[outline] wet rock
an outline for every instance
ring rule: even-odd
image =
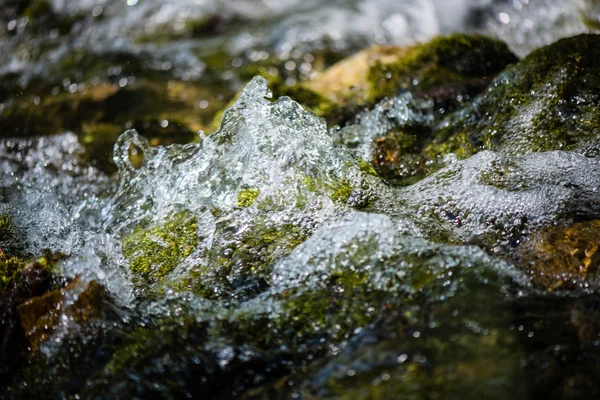
[[[444,165],[444,157],[452,152],[459,158],[466,158],[484,149],[498,151],[511,155],[554,150],[572,150],[588,156],[596,156],[600,151],[597,142],[599,132],[597,124],[600,82],[596,60],[600,49],[600,38],[593,35],[583,35],[565,39],[533,52],[518,64],[509,67],[482,93],[468,106],[448,116],[433,128],[433,134],[418,147],[416,151],[412,148],[404,152],[396,151],[388,145],[380,146],[375,161],[399,166],[412,164],[417,157],[419,167],[406,172],[401,168],[392,169],[386,178],[401,180],[410,177],[427,175]]]
[[[530,276],[533,283],[538,287],[551,291],[559,289],[564,290],[585,287],[591,284],[598,285],[600,258],[599,246],[600,220],[586,222],[580,222],[565,226],[561,225],[545,228],[531,236],[532,237],[518,248],[517,253],[523,267]]]
[[[11,371],[11,366],[22,361],[22,356],[18,354],[26,349],[26,340],[20,324],[17,312],[18,306],[32,297],[39,296],[61,284],[60,280],[54,279],[47,266],[47,262],[44,258],[37,262],[26,263],[26,261],[12,257],[7,260],[4,252],[0,256],[0,265],[3,269],[10,264],[11,277],[4,288],[0,290],[0,323],[2,327],[0,331],[0,380]]]
[[[117,84],[110,85],[104,84],[87,87],[81,91],[70,92],[64,91],[54,95],[49,93],[13,100],[0,114],[0,122],[4,128],[2,134],[6,136],[41,136],[57,134],[68,130],[77,133],[86,150],[86,158],[105,171],[114,172],[115,168],[112,162],[112,147],[117,138],[124,130],[133,127],[148,138],[152,145],[176,143],[186,143],[196,140],[198,131],[204,129],[220,103],[218,99],[212,97],[211,91],[199,86],[187,85],[181,81],[171,81],[165,82],[144,80],[140,78],[136,83],[121,87]],[[198,106],[202,100],[209,104],[206,99],[211,99],[210,106],[203,110]]]
[[[97,281],[91,281],[86,285],[77,278],[61,289],[48,292],[41,296],[31,298],[17,307],[17,311],[23,329],[29,341],[31,349],[36,350],[44,342],[48,340],[60,324],[63,316],[67,318],[71,323],[84,324],[92,320],[100,319],[103,315],[103,307],[109,298],[105,289]]]
[[[314,92],[339,106],[353,108],[373,105],[382,98],[394,96],[405,89],[413,92],[415,96],[433,99],[437,107],[450,110],[461,104],[466,104],[469,98],[478,93],[503,69],[518,60],[504,43],[483,36],[473,35],[452,35],[437,38],[429,42],[409,47],[374,46],[338,63],[326,70],[315,80],[299,85]]]

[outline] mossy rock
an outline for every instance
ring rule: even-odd
[[[193,252],[198,244],[196,217],[185,212],[181,212],[169,218],[161,225],[150,227],[138,227],[130,234],[125,236],[122,241],[123,255],[129,260],[129,269],[132,275],[134,283],[139,290],[143,290],[147,287],[161,281],[164,277],[176,268],[178,264]]]
[[[325,70],[313,80],[303,81],[293,85],[288,85],[277,70],[272,68],[256,68],[253,73],[266,77],[275,97],[288,96],[299,102],[305,108],[326,119],[329,125],[343,125],[352,121],[358,112],[370,107],[383,98],[393,96],[405,90],[412,91],[416,97],[433,99],[437,108],[443,108],[446,112],[468,103],[472,97],[485,88],[494,77],[508,65],[519,61],[503,42],[483,36],[457,34],[437,38],[425,43],[409,47],[387,46],[373,46],[338,62]]]
[[[600,69],[596,61],[600,54],[600,35],[581,35],[572,38],[564,39],[534,52],[501,75],[470,107],[451,116],[443,125],[438,134],[437,143],[432,144],[430,151],[458,151],[459,157],[466,157],[482,149],[502,151],[510,155],[519,155],[531,152],[557,150],[575,150],[591,156],[597,155],[599,151],[596,141],[600,128],[597,123],[600,113],[598,106],[600,100],[598,75]]]
[[[429,42],[409,47],[385,46],[375,46],[343,60],[326,70],[313,81],[306,81],[290,87],[277,80],[272,80],[271,85],[276,95],[287,95],[325,119],[331,125],[343,125],[352,122],[357,114],[384,99],[408,91],[414,99],[431,102],[433,112],[438,120],[450,112],[466,105],[478,94],[507,66],[518,61],[503,42],[483,36],[458,34],[433,39]],[[434,164],[424,149],[433,135],[433,128],[426,123],[422,123],[389,132],[376,140],[373,159],[369,160],[381,177],[391,182],[404,185],[416,182],[429,172]]]
[[[499,151],[511,156],[521,155],[526,153],[556,150],[571,150],[590,156],[597,156],[600,152],[598,143],[600,112],[600,69],[596,61],[600,55],[600,36],[590,35],[581,35],[560,41],[535,51],[517,64],[510,66],[482,93],[469,105],[442,120],[431,135],[415,149],[397,154],[393,161],[394,166],[410,164],[416,158],[421,168],[414,174],[419,178],[426,176],[443,166],[445,156],[452,153],[462,160],[482,150]],[[402,171],[396,170],[396,179],[406,178]],[[393,179],[395,175],[391,174],[384,177]]]
[[[445,107],[449,109],[462,104],[486,87],[489,82],[508,65],[519,61],[503,42],[480,35],[457,34],[448,36],[438,37],[429,42],[409,47],[385,46],[374,46],[336,64],[325,71],[314,81],[303,83],[301,87],[308,89],[331,102],[339,107],[352,108],[371,106],[385,97],[391,97],[404,90],[408,90],[419,96],[433,99],[438,107]],[[449,103],[458,101],[453,105]]]

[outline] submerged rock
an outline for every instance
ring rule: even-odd
[[[585,222],[580,222],[567,226],[555,226],[544,229],[536,233],[526,242],[519,247],[517,254],[524,268],[531,277],[533,284],[549,291],[560,289],[565,289],[581,287],[596,287],[599,274],[598,268],[600,259],[598,234],[600,229],[600,220]]]
[[[104,304],[109,304],[109,296],[105,289],[94,280],[86,285],[76,278],[63,288],[45,293],[44,295],[32,298],[18,306],[17,310],[23,330],[29,341],[31,349],[35,351],[52,336],[55,331],[65,324],[64,319],[68,320],[69,324],[82,326],[93,320],[99,320],[105,316]]]

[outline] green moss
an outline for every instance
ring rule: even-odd
[[[5,215],[0,215],[0,242],[10,239],[14,233],[14,227],[9,217]]]
[[[260,190],[256,188],[249,188],[241,190],[238,194],[237,201],[237,206],[245,208],[250,207],[255,201],[259,195]]]
[[[18,257],[13,256],[9,256],[4,253],[0,252],[0,292],[9,285],[12,281],[16,279],[20,276],[22,271],[28,263],[27,260],[22,259]]]
[[[415,89],[421,92],[426,92],[430,89],[451,84],[460,86],[464,94],[471,94],[478,91],[485,82],[490,80],[508,65],[518,60],[503,42],[480,35],[455,34],[450,36],[438,37],[429,42],[406,49],[394,62],[379,62],[369,71],[370,90],[367,95],[369,102],[373,103],[386,96],[392,96],[402,89]]]
[[[533,152],[557,150],[573,150],[589,156],[597,156],[600,152],[597,140],[600,134],[600,128],[595,121],[600,120],[600,69],[596,61],[600,55],[600,38],[593,35],[582,35],[561,40],[549,46],[537,50],[517,64],[509,67],[482,93],[467,107],[452,114],[441,120],[433,133],[426,137],[420,146],[421,150],[404,152],[401,143],[392,160],[392,167],[410,165],[416,158],[420,168],[416,170],[419,178],[429,175],[444,165],[443,158],[452,152],[460,159],[465,159],[482,150],[499,151],[512,156]],[[497,171],[489,177],[502,187]],[[391,179],[388,175],[379,170],[386,179]],[[402,172],[391,171],[402,177]]]
[[[380,176],[372,165],[368,162],[360,158],[357,158],[356,161],[360,171],[368,175],[370,175],[377,178],[380,178]]]
[[[600,54],[600,38],[593,35],[583,35],[562,40],[534,52],[500,76],[488,90],[476,99],[470,107],[448,118],[443,124],[432,147],[434,153],[442,154],[455,151],[461,159],[483,149],[502,151],[512,155],[561,149],[565,150],[598,151],[597,146],[590,147],[590,140],[597,139],[598,127],[594,122],[600,118],[598,89],[600,89],[599,68],[596,61]]]
[[[198,239],[196,231],[197,227],[197,217],[183,212],[175,215],[159,226],[135,229],[133,233],[125,237],[122,242],[124,256],[129,260],[130,270],[134,277],[134,281],[138,287],[143,287],[148,284],[152,284],[160,281],[177,266],[180,262],[194,251],[197,247]]]
[[[353,191],[353,189],[350,183],[347,179],[342,179],[338,181],[331,183],[331,189],[334,191],[331,195],[331,199],[338,202],[346,203]]]

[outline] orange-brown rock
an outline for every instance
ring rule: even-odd
[[[584,286],[590,281],[598,278],[598,267],[600,263],[600,220],[581,222],[566,226],[555,226],[543,229],[535,234],[517,250],[517,254],[535,286],[551,291],[557,289],[571,289]]]
[[[51,291],[41,296],[35,297],[20,305],[17,310],[23,329],[29,340],[32,349],[37,349],[39,345],[50,338],[64,316],[70,321],[81,323],[100,318],[102,314],[104,305],[108,295],[104,288],[97,281],[92,281],[86,285],[77,278],[63,289]]]
[[[450,97],[474,95],[487,86],[492,78],[508,65],[518,60],[504,43],[483,36],[457,34],[448,36],[435,38],[429,42],[408,47],[375,45],[362,51],[333,65],[313,80],[301,84],[304,88],[312,91],[334,103],[345,106],[354,105],[370,105],[387,96],[393,96],[402,90],[409,90],[443,103]]]

